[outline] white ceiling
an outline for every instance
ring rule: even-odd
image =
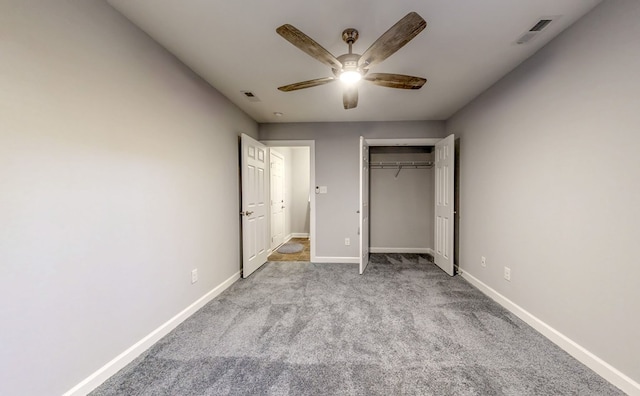
[[[598,4],[601,0],[343,0],[304,1],[294,0],[107,0],[110,4],[162,45],[258,122],[390,121],[401,120],[445,120]],[[294,25],[336,56],[349,52],[340,35],[345,28],[354,27],[361,33],[352,51],[361,54],[384,32],[410,11],[417,11],[427,22],[427,28],[404,47],[370,71],[424,76],[428,81],[421,90],[401,90],[360,83],[358,108],[343,110],[340,82],[292,92],[279,92],[277,86],[333,75],[329,68],[296,48],[277,34],[274,29],[285,23]],[[514,42],[541,18],[560,15],[530,43],[519,45]],[[240,91],[251,91],[259,98],[258,102],[250,102]],[[283,112],[283,117],[276,117],[273,112]]]

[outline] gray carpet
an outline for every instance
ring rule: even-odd
[[[431,263],[425,255],[374,254],[365,274],[360,276],[355,265],[288,262],[269,263],[245,280],[240,280],[97,389],[92,395],[460,395],[624,395],[618,390],[459,277],[450,278]]]
[[[298,253],[302,251],[304,247],[302,244],[293,242],[287,242],[277,249],[277,252],[283,254],[289,254]]]

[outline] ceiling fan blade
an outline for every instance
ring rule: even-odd
[[[338,59],[312,39],[301,31],[288,23],[277,28],[276,31],[281,36],[295,46],[312,57],[325,64],[333,68],[340,70],[342,66]]]
[[[427,23],[420,15],[415,12],[410,12],[382,35],[363,53],[358,62],[358,67],[366,69],[384,60],[401,48],[416,36],[426,27]]]
[[[357,107],[358,101],[358,91],[357,86],[353,85],[344,88],[343,98],[344,110],[351,109]]]
[[[425,84],[427,80],[420,77],[396,74],[380,73],[368,73],[363,79],[380,86],[403,89],[420,89]]]
[[[324,77],[326,78],[321,78],[300,82],[295,83],[279,87],[278,86],[278,90],[286,92],[293,91],[301,89],[313,87],[326,84],[334,81],[337,79],[334,77]]]

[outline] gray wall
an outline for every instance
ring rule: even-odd
[[[310,234],[310,205],[309,201],[310,181],[310,151],[308,147],[291,147],[292,157],[292,170],[291,191],[292,195],[291,204],[291,232],[301,234]]]
[[[316,194],[316,255],[320,257],[358,258],[358,234],[359,170],[359,137],[372,138],[426,138],[441,137],[445,135],[444,122],[436,121],[411,122],[372,122],[260,124],[259,129],[260,140],[315,140],[316,185],[328,187],[328,194]],[[350,246],[345,246],[344,238],[350,238],[352,242]]]
[[[460,266],[474,276],[636,381],[640,383],[640,340],[638,238],[640,234],[640,80],[637,75],[640,68],[640,2],[633,0],[607,0],[447,122],[447,131],[461,136]],[[511,267],[511,283],[502,279],[503,266]],[[487,268],[480,267],[480,256],[487,256]]]
[[[397,169],[381,169],[371,168],[370,173],[370,248],[393,248],[400,252],[411,252],[415,249],[423,249],[433,248],[434,236],[434,169],[402,169],[399,174]],[[382,153],[376,154],[372,152],[370,158],[371,162],[400,161],[428,161],[433,160],[433,153]]]
[[[65,392],[186,307],[239,271],[239,190],[237,173],[238,163],[238,134],[244,132],[257,137],[257,124],[102,1],[47,1],[0,1],[0,54],[0,293],[2,325],[0,329],[0,395],[51,395]],[[198,267],[200,282],[190,285],[190,270]]]

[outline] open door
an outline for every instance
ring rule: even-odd
[[[267,212],[268,208],[267,201],[269,184],[267,178],[267,147],[243,133],[241,140],[242,151],[241,162],[242,192],[242,212],[243,263],[242,272],[243,278],[247,277],[267,261],[268,253],[268,246],[270,235],[267,227],[268,219]]]
[[[361,135],[360,140],[360,199],[359,216],[360,252],[359,273],[363,274],[369,262],[369,207],[368,203],[369,197],[369,147],[365,139]]]
[[[454,149],[455,141],[453,134],[438,142],[435,147],[435,166],[436,170],[435,175],[435,249],[435,264],[452,277],[454,274],[453,252],[454,246],[454,179],[455,153]]]

